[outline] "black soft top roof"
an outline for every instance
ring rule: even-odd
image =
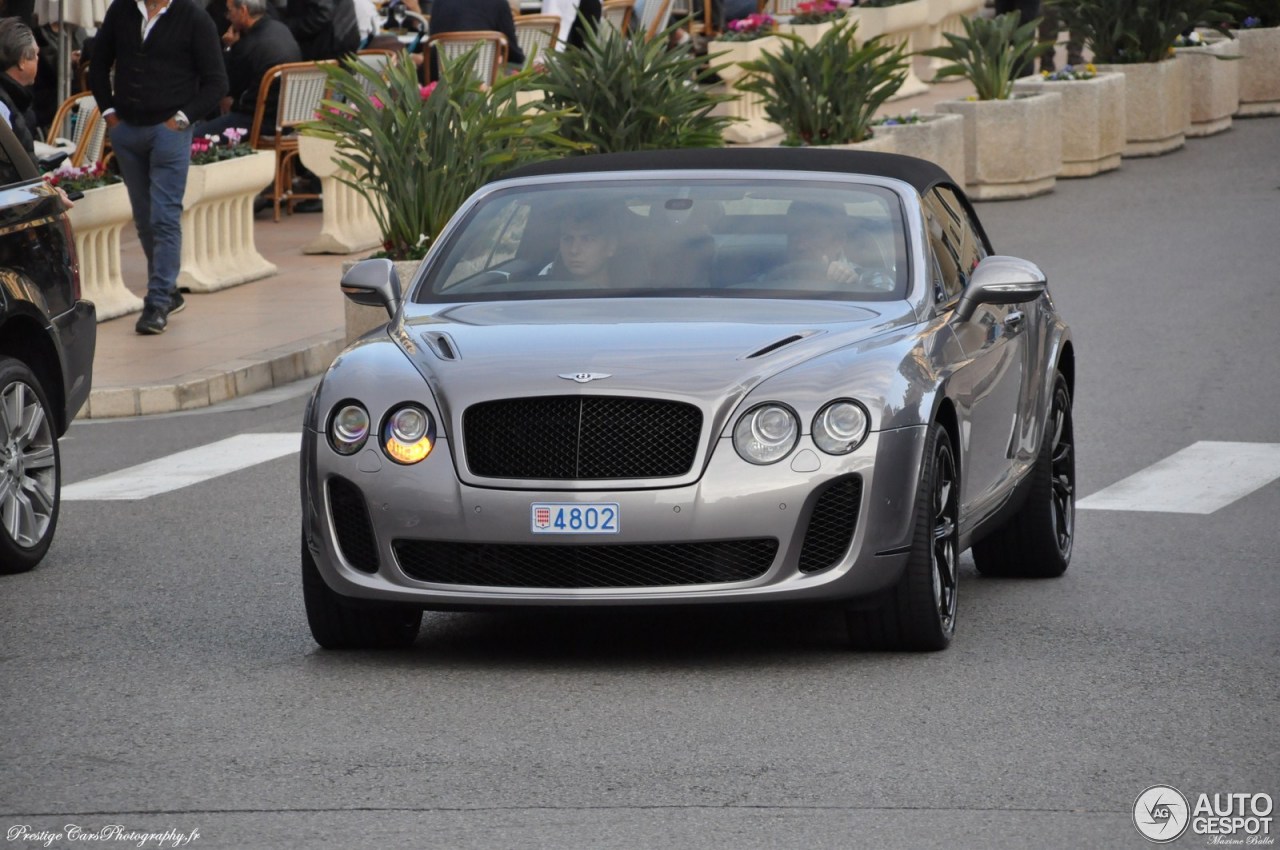
[[[504,178],[613,171],[646,170],[710,170],[714,169],[803,171],[869,175],[898,179],[908,183],[922,193],[937,184],[956,185],[950,176],[936,163],[912,157],[895,154],[807,147],[752,147],[732,148],[674,149],[567,157],[517,168],[503,175]]]

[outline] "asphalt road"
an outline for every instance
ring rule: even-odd
[[[414,648],[393,654],[320,652],[308,636],[299,593],[296,460],[290,456],[140,502],[68,502],[51,556],[35,573],[0,580],[0,825],[10,846],[42,846],[38,832],[64,833],[51,846],[138,846],[74,838],[67,826],[200,834],[190,847],[979,847],[1145,847],[1131,820],[1135,797],[1151,784],[1171,784],[1186,794],[1280,793],[1280,558],[1276,558],[1280,484],[1274,482],[1209,515],[1082,510],[1072,568],[1059,581],[983,580],[965,559],[957,640],[944,654],[855,654],[845,649],[839,616],[809,611],[468,614],[430,615]],[[1199,440],[1279,443],[1280,119],[1256,119],[1158,160],[1126,160],[1120,174],[1062,183],[1046,198],[979,206],[997,250],[1040,262],[1075,333],[1079,355],[1076,418],[1081,494],[1089,495]],[[297,430],[303,399],[265,397],[194,415],[75,425],[63,449],[65,480],[75,482],[239,433]],[[1206,837],[1187,834],[1175,846],[1208,846]]]

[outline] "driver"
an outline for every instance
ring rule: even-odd
[[[618,248],[618,240],[608,210],[598,206],[585,205],[566,210],[561,220],[558,254],[555,260],[542,271],[542,275],[609,286],[610,282],[610,263]]]

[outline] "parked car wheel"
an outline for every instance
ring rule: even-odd
[[[11,574],[32,570],[52,543],[60,509],[60,460],[57,437],[47,397],[37,378],[25,364],[13,358],[0,357],[0,573]]]
[[[304,540],[301,549],[303,595],[309,625],[315,641],[326,649],[373,649],[406,647],[414,642],[421,626],[422,611],[411,606],[367,603],[335,594],[320,575],[312,555]]]
[[[847,614],[849,636],[854,646],[861,649],[931,651],[946,649],[954,635],[956,625],[959,548],[959,477],[950,437],[942,425],[933,423],[926,441],[921,481],[916,498],[913,542],[907,565],[900,580],[880,606],[869,610],[851,609]]]
[[[1031,489],[1026,502],[1007,525],[975,544],[973,552],[976,567],[981,573],[993,576],[1044,578],[1061,576],[1069,566],[1074,538],[1075,489],[1074,443],[1070,392],[1065,378],[1060,372],[1055,379],[1051,411],[1045,439],[1030,482]]]

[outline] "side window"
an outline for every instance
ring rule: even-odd
[[[938,194],[936,188],[923,197],[924,209],[931,251],[934,258],[935,300],[941,304],[959,295],[968,277],[963,271],[961,227],[954,214]]]
[[[966,283],[969,276],[980,261],[988,255],[979,235],[979,231],[965,207],[950,187],[936,187],[934,191],[938,194],[940,201],[946,206],[959,227],[958,235],[959,241],[960,268]]]

